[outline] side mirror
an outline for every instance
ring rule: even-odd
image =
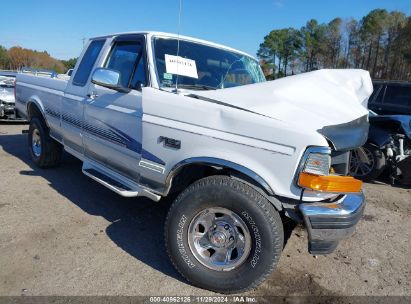
[[[91,80],[92,83],[111,89],[117,90],[117,91],[126,93],[130,91],[130,89],[122,87],[120,84],[120,78],[121,76],[119,72],[114,70],[103,68],[97,68],[93,73]]]

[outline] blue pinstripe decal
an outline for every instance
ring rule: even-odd
[[[165,162],[153,154],[144,149],[142,149],[142,144],[134,139],[123,132],[113,127],[108,125],[108,127],[109,127],[127,140],[127,142],[126,147],[131,150],[138,152],[136,153],[141,153],[142,157],[146,159],[157,163],[165,166]]]
[[[56,118],[60,118],[60,111],[57,110],[49,107],[45,107],[45,112],[49,115]]]
[[[82,126],[82,121],[80,120],[68,113],[63,113],[62,116],[62,120],[66,122],[79,128],[83,127]]]
[[[164,161],[153,154],[142,148],[142,144],[122,131],[112,126],[100,121],[100,123],[107,127],[106,129],[101,128],[95,125],[93,125],[87,122],[83,122],[72,115],[68,113],[62,113],[62,120],[68,123],[81,129],[86,132],[103,139],[111,142],[118,145],[125,147],[130,150],[142,155],[142,159],[143,158],[162,165],[166,164]],[[53,111],[49,108],[50,115],[54,116],[59,117],[60,113]]]

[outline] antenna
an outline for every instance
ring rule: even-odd
[[[176,84],[176,89],[175,87],[176,93],[178,93],[178,81],[179,77],[178,72],[178,68],[179,66],[178,61],[180,46],[180,36],[181,20],[182,4],[182,0],[179,0],[179,6],[178,23],[178,31],[177,36],[178,34],[177,45],[177,67]]]

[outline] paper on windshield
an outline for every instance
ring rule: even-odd
[[[175,56],[167,54],[165,54],[165,58],[166,72],[172,74],[183,76],[185,76],[198,79],[198,75],[197,70],[196,63],[193,59],[184,58],[180,56]]]

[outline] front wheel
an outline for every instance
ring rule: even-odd
[[[272,205],[263,195],[247,184],[239,180],[225,176],[211,176],[195,182],[179,195],[171,207],[167,217],[165,228],[165,240],[168,253],[172,262],[178,271],[189,281],[199,287],[222,293],[230,293],[241,292],[257,286],[273,271],[279,259],[283,246],[283,225],[279,214]]]

